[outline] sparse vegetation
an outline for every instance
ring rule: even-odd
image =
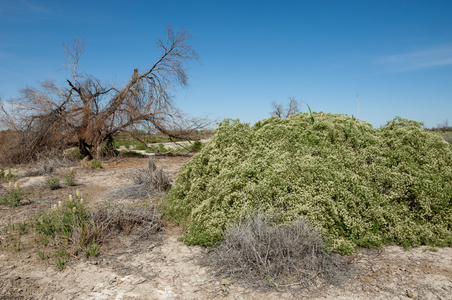
[[[7,173],[5,171],[3,167],[1,168],[0,169],[0,182],[3,181],[9,181],[17,177],[19,176],[17,175],[12,173],[10,168]]]
[[[76,160],[81,160],[85,158],[87,156],[83,154],[82,154],[78,148],[76,148],[69,152],[69,158]]]
[[[101,228],[97,227],[93,220],[93,214],[90,209],[85,206],[83,200],[79,195],[74,198],[71,195],[67,201],[59,201],[58,204],[54,204],[50,210],[41,213],[35,220],[33,225],[37,234],[40,236],[39,240],[42,247],[49,247],[54,248],[55,258],[58,269],[64,268],[66,264],[66,260],[69,254],[76,255],[86,247],[102,236]],[[42,252],[44,250],[37,250]]]
[[[168,178],[161,168],[157,168],[152,158],[148,158],[148,163],[146,167],[138,169],[131,174],[131,178],[134,184],[111,191],[108,195],[108,198],[113,199],[142,199],[154,196],[162,197],[165,191],[171,188],[171,184]]]
[[[34,233],[36,245],[31,247],[36,248],[37,258],[42,260],[51,258],[55,259],[55,263],[58,270],[64,269],[71,257],[75,257],[82,253],[85,258],[95,257],[99,256],[101,243],[107,239],[121,232],[130,233],[136,228],[140,228],[140,237],[146,237],[161,230],[163,226],[160,216],[151,205],[130,207],[126,208],[120,205],[105,205],[99,209],[93,210],[87,207],[78,189],[74,198],[71,194],[68,199],[52,205],[51,209],[40,212],[37,216],[23,223],[11,224],[3,228],[3,234],[9,237],[9,246],[16,251],[21,251],[25,246],[20,236]]]
[[[121,152],[121,155],[125,157],[144,157],[145,155],[139,152],[127,150]]]
[[[89,168],[93,169],[102,168],[102,161],[98,160],[91,160],[88,165]]]
[[[0,198],[0,204],[8,206],[16,207],[22,205],[24,198],[24,193],[17,182],[16,182],[13,187],[12,182],[9,182],[9,187],[5,194],[3,194]]]
[[[76,185],[75,174],[74,170],[73,168],[67,169],[66,167],[64,175],[64,182],[65,182],[67,186],[71,187]]]
[[[60,182],[59,178],[55,177],[51,177],[46,180],[45,185],[51,190],[55,190],[60,188]]]
[[[251,127],[247,124],[228,120],[220,123],[215,135],[192,160],[180,170],[176,183],[165,198],[164,204],[167,217],[188,228],[183,240],[188,244],[214,245],[221,243],[225,239],[224,231],[228,224],[236,222],[243,215],[255,211],[261,211],[268,215],[277,215],[279,224],[293,224],[301,215],[320,231],[329,249],[342,253],[351,253],[359,247],[377,247],[384,244],[396,244],[408,247],[421,245],[442,246],[452,245],[452,206],[450,202],[452,191],[452,146],[437,135],[424,130],[421,123],[397,117],[379,129],[374,129],[370,124],[342,115],[312,112],[294,115],[284,119],[274,117],[258,122]]]

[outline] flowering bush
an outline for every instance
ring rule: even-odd
[[[239,219],[241,215],[257,212],[278,216],[280,224],[291,223],[303,216],[319,229],[331,250],[343,253],[351,253],[358,247],[377,247],[383,244],[395,243],[404,246],[430,245],[441,246],[452,245],[452,146],[436,135],[423,129],[421,123],[397,117],[378,130],[369,124],[344,115],[324,113],[296,114],[285,120],[273,117],[258,122],[251,127],[236,120],[226,120],[220,123],[215,135],[192,160],[181,169],[175,185],[165,198],[166,214],[180,224],[188,226],[184,239],[187,244],[211,245],[220,243],[226,226]]]

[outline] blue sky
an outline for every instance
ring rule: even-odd
[[[166,25],[173,25],[175,29],[185,29],[191,33],[193,47],[200,56],[200,61],[190,64],[189,87],[176,92],[175,101],[182,110],[193,116],[208,116],[213,119],[234,118],[253,123],[270,115],[272,101],[286,103],[289,96],[308,103],[312,110],[357,115],[359,102],[359,119],[367,121],[377,127],[398,116],[425,122],[427,127],[436,126],[447,119],[452,122],[452,1],[381,0],[377,1],[206,1],[189,0],[141,1],[0,1],[0,94],[4,100],[17,96],[20,88],[51,78],[63,81],[70,74],[62,68],[65,60],[62,42],[70,43],[75,37],[86,38],[86,47],[79,66],[80,70],[106,81],[126,82],[135,68],[142,70],[151,67],[157,57],[156,38],[165,38]]]

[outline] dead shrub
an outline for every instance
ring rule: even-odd
[[[58,168],[74,166],[75,164],[74,162],[64,157],[60,156],[54,156],[52,157],[46,157],[39,159],[35,162],[31,164],[28,171],[23,175],[26,177],[32,177],[37,176],[50,175],[54,174],[55,170]]]
[[[155,190],[163,192],[171,188],[171,184],[168,178],[161,168],[157,168],[152,158],[149,157],[147,167],[138,170],[131,175],[132,181],[133,179],[134,184],[145,186],[147,190]]]
[[[95,222],[102,230],[106,234],[105,238],[115,234],[118,232],[122,232],[129,234],[134,230],[139,228],[139,234],[140,238],[147,238],[151,235],[163,230],[164,226],[160,214],[156,212],[155,208],[149,205],[124,207],[126,206],[114,205],[116,206],[105,206],[97,210],[94,215]]]
[[[111,191],[107,196],[108,199],[141,199],[154,196],[161,197],[165,191],[171,188],[171,184],[167,176],[164,171],[156,166],[152,158],[149,157],[147,167],[135,170],[130,176],[133,182],[133,184]]]
[[[326,252],[326,248],[319,233],[315,228],[302,218],[290,225],[280,225],[272,218],[257,214],[256,216],[244,218],[237,223],[225,229],[225,238],[223,244],[217,247],[205,258],[202,264],[214,269],[217,276],[228,276],[245,281],[249,285],[256,285],[260,287],[305,287],[310,285],[314,282],[318,284],[323,282],[331,284],[340,283],[345,271],[345,267],[342,261]]]

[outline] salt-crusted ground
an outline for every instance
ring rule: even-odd
[[[362,250],[353,256],[342,258],[354,266],[353,275],[340,286],[304,289],[293,291],[272,289],[265,291],[249,288],[242,282],[224,278],[214,277],[211,270],[201,266],[198,261],[208,250],[198,246],[187,246],[178,239],[183,229],[169,225],[164,232],[143,240],[134,235],[122,235],[102,246],[100,256],[95,260],[73,259],[64,271],[57,271],[53,260],[39,260],[35,250],[26,248],[18,252],[4,249],[5,239],[0,232],[0,299],[222,299],[452,299],[452,248],[418,248],[406,251],[397,246],[388,246],[378,250]],[[19,182],[22,187],[31,191],[29,196],[35,203],[15,208],[0,206],[0,227],[23,220],[40,210],[48,208],[59,200],[75,193],[75,188],[80,190],[89,204],[94,206],[104,201],[105,194],[115,188],[129,184],[128,174],[137,168],[146,165],[146,159],[130,158],[104,163],[103,169],[89,170],[79,167],[74,168],[79,186],[73,188],[64,188],[51,192],[36,188],[47,179],[43,176],[19,178]],[[179,168],[190,157],[155,157],[155,163],[169,174],[173,181]],[[19,173],[26,170],[12,170]],[[8,186],[3,183],[3,190]]]

